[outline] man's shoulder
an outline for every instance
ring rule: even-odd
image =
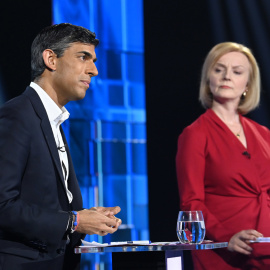
[[[31,104],[28,98],[22,95],[15,97],[3,104],[0,108],[0,115],[4,113],[6,113],[15,114],[13,113],[23,114],[27,111]]]
[[[14,115],[14,114],[23,116],[33,111],[33,105],[31,101],[31,96],[30,96],[25,93],[29,92],[29,88],[27,88],[25,92],[24,92],[20,95],[9,100],[0,107],[0,115],[7,114]],[[31,93],[31,90],[34,91],[31,87],[30,91]]]
[[[27,87],[25,91],[21,94],[20,95],[13,98],[4,103],[0,108],[4,108],[21,107],[26,107],[31,105],[31,100],[34,99],[38,98],[38,95],[33,88],[29,87]]]

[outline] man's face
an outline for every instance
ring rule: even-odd
[[[56,59],[56,68],[53,74],[53,82],[52,80],[53,87],[58,97],[58,101],[61,106],[63,106],[70,101],[79,100],[84,98],[91,81],[91,78],[98,75],[98,71],[95,64],[96,61],[95,46],[90,44],[78,43],[74,43],[67,49],[65,51],[62,57]]]

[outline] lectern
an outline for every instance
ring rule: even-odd
[[[177,242],[163,242],[159,243],[154,243],[147,245],[131,245],[133,244],[124,245],[97,247],[86,246],[76,247],[75,249],[75,253],[102,253],[107,252],[112,253],[112,260],[113,270],[147,270],[184,270],[183,256],[183,252],[187,250],[202,250],[222,248],[226,248],[228,244],[227,242],[204,242],[201,244],[181,244]]]

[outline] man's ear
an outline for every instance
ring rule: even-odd
[[[54,71],[56,70],[56,61],[57,57],[55,53],[50,49],[45,49],[47,50],[44,50],[42,54],[43,58],[45,64],[49,70]]]

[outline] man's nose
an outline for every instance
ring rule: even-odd
[[[92,77],[97,76],[98,75],[98,71],[96,66],[95,63],[91,63],[93,64],[89,65],[89,68],[88,66],[86,73],[87,71],[87,75],[88,74]]]

